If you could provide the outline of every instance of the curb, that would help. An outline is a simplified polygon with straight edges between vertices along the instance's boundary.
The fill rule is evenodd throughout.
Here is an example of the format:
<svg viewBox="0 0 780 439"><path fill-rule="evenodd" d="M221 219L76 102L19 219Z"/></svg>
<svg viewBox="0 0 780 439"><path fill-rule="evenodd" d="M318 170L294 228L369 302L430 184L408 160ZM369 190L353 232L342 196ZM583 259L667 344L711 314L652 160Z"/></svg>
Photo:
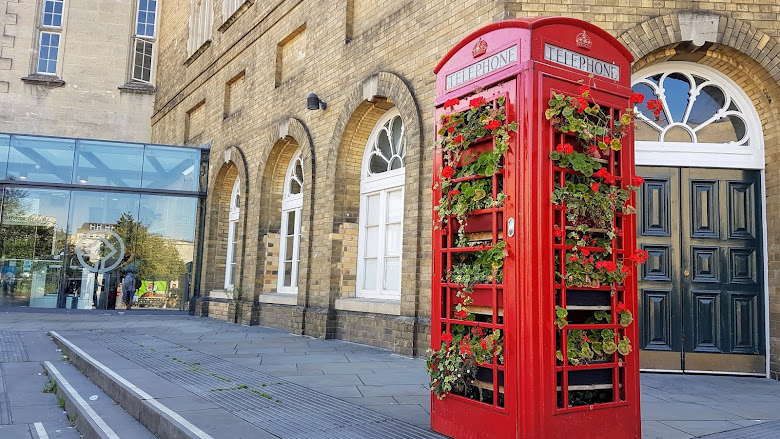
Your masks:
<svg viewBox="0 0 780 439"><path fill-rule="evenodd" d="M56 367L50 361L44 361L43 366L48 375L57 385L56 396L65 400L64 410L75 425L77 430L84 439L119 439L119 437L76 391L68 381L64 378Z"/></svg>
<svg viewBox="0 0 780 439"><path fill-rule="evenodd" d="M55 343L69 359L70 362L102 390L107 395L115 401L143 426L160 439L215 439L204 432L139 388L118 375L113 371L92 357L55 331L49 333Z"/></svg>

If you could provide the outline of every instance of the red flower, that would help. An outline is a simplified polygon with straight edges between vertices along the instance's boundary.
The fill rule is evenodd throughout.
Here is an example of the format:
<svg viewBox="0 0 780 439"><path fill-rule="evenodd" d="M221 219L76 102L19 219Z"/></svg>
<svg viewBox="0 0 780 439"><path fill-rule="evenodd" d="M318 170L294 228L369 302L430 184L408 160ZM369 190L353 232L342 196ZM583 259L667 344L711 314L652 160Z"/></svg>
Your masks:
<svg viewBox="0 0 780 439"><path fill-rule="evenodd" d="M583 249L582 252L583 256L587 256L586 257L590 255L590 251L587 249Z"/></svg>
<svg viewBox="0 0 780 439"><path fill-rule="evenodd" d="M603 138L603 142L608 145L610 144L612 139L610 137L606 136Z"/></svg>
<svg viewBox="0 0 780 439"><path fill-rule="evenodd" d="M453 140L454 143L462 143L464 140L464 136L462 135L457 135Z"/></svg>
<svg viewBox="0 0 780 439"><path fill-rule="evenodd" d="M630 261L638 264L642 264L646 262L649 256L648 252L643 250L638 249L628 258Z"/></svg>
<svg viewBox="0 0 780 439"><path fill-rule="evenodd" d="M483 97L480 97L470 100L470 106L473 108L478 108L483 105L485 104L485 100Z"/></svg>
<svg viewBox="0 0 780 439"><path fill-rule="evenodd" d="M591 342L590 341L586 334L583 334L582 337L583 341L587 342Z"/></svg>
<svg viewBox="0 0 780 439"><path fill-rule="evenodd" d="M447 179L451 178L454 174L454 170L451 166L447 165L449 166L444 167L441 172L441 176L446 179Z"/></svg>
<svg viewBox="0 0 780 439"><path fill-rule="evenodd" d="M572 145L568 144L565 144L563 148L563 152L566 154L570 154L574 152Z"/></svg>
<svg viewBox="0 0 780 439"><path fill-rule="evenodd" d="M449 133L453 133L455 131L455 127L454 126L451 126L447 127L447 132Z"/></svg>
<svg viewBox="0 0 780 439"><path fill-rule="evenodd" d="M444 332L443 334L442 332L442 341L446 342L447 343L451 343L453 339L453 338L452 334Z"/></svg>
<svg viewBox="0 0 780 439"><path fill-rule="evenodd" d="M480 343L480 347L484 350L486 350L488 349L487 342L486 344L485 340L480 340L479 345Z"/></svg>
<svg viewBox="0 0 780 439"><path fill-rule="evenodd" d="M569 258L569 260L573 262L577 262L578 261L578 257L575 255L571 255Z"/></svg>
<svg viewBox="0 0 780 439"><path fill-rule="evenodd" d="M577 112L581 115L588 106L587 100L586 98L582 96L578 96L576 99L578 106Z"/></svg>
<svg viewBox="0 0 780 439"><path fill-rule="evenodd" d="M618 302L616 308L617 312L619 313L627 310L627 306L622 302Z"/></svg>
<svg viewBox="0 0 780 439"><path fill-rule="evenodd" d="M562 237L564 233L563 230L560 229L556 226L554 229L554 236L557 237Z"/></svg>
<svg viewBox="0 0 780 439"><path fill-rule="evenodd" d="M598 183L594 183L590 186L592 191L597 192L598 192L599 188L599 184Z"/></svg>
<svg viewBox="0 0 780 439"><path fill-rule="evenodd" d="M448 99L444 104L444 107L448 107L451 109L460 103L459 99L453 98L452 99Z"/></svg>
<svg viewBox="0 0 780 439"><path fill-rule="evenodd" d="M652 111L655 117L658 118L663 109L663 106L660 100L656 99L651 99L653 100L648 100L647 105L648 110Z"/></svg>
<svg viewBox="0 0 780 439"><path fill-rule="evenodd" d="M499 121L494 119L487 124L485 125L485 129L489 130L493 130L499 127L501 124Z"/></svg>
<svg viewBox="0 0 780 439"><path fill-rule="evenodd" d="M449 192L449 196L453 196L457 195L461 193L458 189L454 189L450 191Z"/></svg>
<svg viewBox="0 0 780 439"><path fill-rule="evenodd" d="M644 179L640 176L634 176L631 181L631 185L634 186L640 186L644 183Z"/></svg>
<svg viewBox="0 0 780 439"><path fill-rule="evenodd" d="M589 86L585 85L584 86L580 86L578 91L580 95L587 96L587 95L591 90L591 88Z"/></svg>
<svg viewBox="0 0 780 439"><path fill-rule="evenodd" d="M445 115L444 118L445 123L449 123L450 119L450 115Z"/></svg>
<svg viewBox="0 0 780 439"><path fill-rule="evenodd" d="M468 315L468 313L464 310L461 309L461 310L456 311L454 314L455 318L462 319L466 319Z"/></svg>
<svg viewBox="0 0 780 439"><path fill-rule="evenodd" d="M602 178L606 184L614 184L615 180L614 176L609 173L606 169L602 167L592 175L596 176L594 177Z"/></svg>
<svg viewBox="0 0 780 439"><path fill-rule="evenodd" d="M633 93L630 98L630 103L633 104L641 104L644 100L645 96L641 93Z"/></svg>
<svg viewBox="0 0 780 439"><path fill-rule="evenodd" d="M622 265L621 271L624 273L629 273L630 271L630 270L629 266L624 265L623 267Z"/></svg>

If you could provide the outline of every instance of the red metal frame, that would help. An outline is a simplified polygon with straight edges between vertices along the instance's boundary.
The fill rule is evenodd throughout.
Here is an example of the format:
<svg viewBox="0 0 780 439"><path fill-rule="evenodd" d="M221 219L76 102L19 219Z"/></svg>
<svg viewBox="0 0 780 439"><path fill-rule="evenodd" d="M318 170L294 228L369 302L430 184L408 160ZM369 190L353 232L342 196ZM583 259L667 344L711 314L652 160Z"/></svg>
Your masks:
<svg viewBox="0 0 780 439"><path fill-rule="evenodd" d="M616 324L598 325L571 324L561 331L554 324L555 305L566 307L567 296L603 291L609 293L609 310L615 323L617 302L623 302L637 316L636 267L622 287L570 288L555 282L555 254L563 262L566 246L554 238L553 227L566 228L563 208L554 206L549 198L556 181L561 182L570 170L555 168L548 155L566 136L555 132L543 115L552 91L574 96L582 82L591 84L593 100L616 114L629 106L631 54L615 39L589 23L567 18L539 18L503 21L479 29L457 44L437 66L436 131L443 115L468 109L467 100L453 109L441 107L447 99L482 96L489 101L506 95L507 123L516 121L520 129L510 137L510 146L500 173L492 177L494 197L501 182L507 197L503 207L471 213L467 231L490 232L490 243L483 247L453 248L457 227L452 220L441 231L435 221L433 233L432 320L431 339L434 350L442 346L441 334L464 321L452 319L454 286L446 280L454 255L486 249L500 240L507 242L503 285L478 285L473 294L474 306L489 309L491 323L474 323L485 328L503 330L504 365L495 360L491 366L493 395L500 395L499 376L503 371L503 406L495 396L490 404L451 394L440 400L432 395L431 428L456 438L603 438L640 438L638 352L638 322L625 329ZM609 327L631 339L634 350L625 358L614 353L611 362L571 366L565 357L566 330ZM621 70L618 81L590 77L581 71L544 61L544 42L618 65ZM518 61L448 91L445 76L513 45L518 44ZM599 371L609 375L610 402L570 407L568 393L579 388L569 380L585 371ZM633 133L623 139L623 150L610 156L605 164L620 185L634 176ZM623 237L613 240L613 261L635 251L635 216L617 214ZM591 51L576 46L577 36L585 30L593 42ZM434 187L438 187L443 158L437 152L434 156ZM471 49L479 39L487 43L487 53L475 59ZM515 221L515 234L511 238L504 232L509 218ZM555 349L563 350L564 362L556 361ZM434 189L434 208L442 194Z"/></svg>

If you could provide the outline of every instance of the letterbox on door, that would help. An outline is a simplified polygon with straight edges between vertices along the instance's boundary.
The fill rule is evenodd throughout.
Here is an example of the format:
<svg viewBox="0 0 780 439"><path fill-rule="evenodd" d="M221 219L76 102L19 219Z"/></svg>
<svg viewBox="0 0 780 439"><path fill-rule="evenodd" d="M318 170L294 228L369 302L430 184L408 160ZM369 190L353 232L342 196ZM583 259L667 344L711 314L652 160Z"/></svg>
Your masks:
<svg viewBox="0 0 780 439"><path fill-rule="evenodd" d="M604 30L578 19L541 18L500 21L475 31L450 50L436 68L436 143L434 157L432 353L429 360L432 382L432 429L457 438L639 438L640 434L638 366L636 308L636 265L644 261L643 253L635 251L634 191L640 182L634 175L632 109L637 100L630 90L630 53Z"/></svg>

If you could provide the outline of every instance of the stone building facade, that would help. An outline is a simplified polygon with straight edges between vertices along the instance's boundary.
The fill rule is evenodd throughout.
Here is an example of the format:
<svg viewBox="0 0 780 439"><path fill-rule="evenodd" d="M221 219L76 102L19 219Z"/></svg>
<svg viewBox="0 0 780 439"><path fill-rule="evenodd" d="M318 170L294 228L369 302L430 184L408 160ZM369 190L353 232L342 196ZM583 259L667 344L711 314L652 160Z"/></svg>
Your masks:
<svg viewBox="0 0 780 439"><path fill-rule="evenodd" d="M149 142L151 135L149 120L152 113L154 98L154 73L157 14L157 0L90 1L56 0L0 0L0 128L1 132L144 142Z"/></svg>
<svg viewBox="0 0 780 439"><path fill-rule="evenodd" d="M449 49L471 31L492 22L524 16L559 15L590 21L616 36L635 55L635 82L670 76L667 95L673 96L673 80L690 80L689 96L710 95L710 106L727 101L735 105L710 111L717 122L733 116L732 140L717 133L697 143L696 126L707 123L673 120L689 138L638 137L638 163L651 172L661 166L680 172L693 167L746 169L759 177L759 206L748 212L758 247L744 258L724 248L722 257L745 262L746 282L755 284L759 297L722 305L725 315L746 334L732 343L760 357L760 366L747 371L713 365L711 370L777 375L780 371L780 222L780 172L776 101L780 96L780 7L773 1L683 1L633 0L622 6L612 0L549 2L456 0L451 2L399 1L372 2L357 0L323 1L277 0L223 4L223 0L177 0L163 3L159 43L160 74L152 125L153 140L161 143L212 144L204 252L198 313L248 324L262 324L317 337L339 338L384 347L406 355L422 355L429 346L432 146L434 131L434 66ZM657 295L647 297L646 310L656 298L667 308L658 315L661 336L669 338L673 319L704 319L702 312L716 313L717 299L694 294L697 305L681 316ZM307 110L306 97L312 92L328 104L325 109ZM673 273L681 273L685 268L679 263L664 262ZM715 338L729 336L728 331L711 326ZM646 366L651 369L686 370L683 366ZM679 142L673 155L664 154L669 142ZM670 212L679 221L688 221L686 211ZM291 180L292 174L302 176L302 191ZM712 82L720 92L696 88ZM714 352L719 346L716 339L708 348L693 347Z"/></svg>

